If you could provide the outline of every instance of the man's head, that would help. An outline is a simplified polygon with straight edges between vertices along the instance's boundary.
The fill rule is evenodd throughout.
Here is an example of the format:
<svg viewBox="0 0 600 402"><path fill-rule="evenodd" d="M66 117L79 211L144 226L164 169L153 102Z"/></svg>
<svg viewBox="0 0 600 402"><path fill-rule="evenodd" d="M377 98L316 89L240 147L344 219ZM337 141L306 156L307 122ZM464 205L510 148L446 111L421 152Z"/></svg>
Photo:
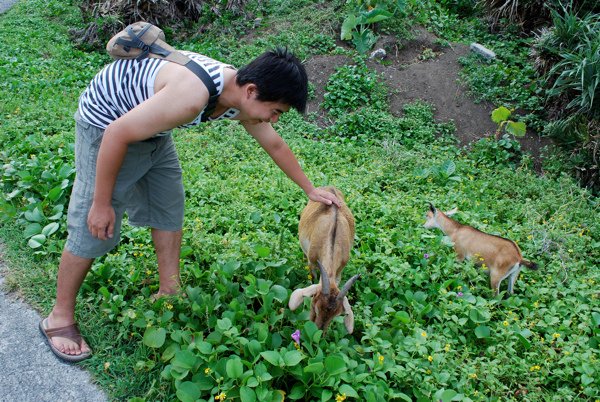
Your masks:
<svg viewBox="0 0 600 402"><path fill-rule="evenodd" d="M304 67L298 59L290 52L285 48L278 48L264 53L255 59L249 64L241 68L237 73L236 82L239 87L249 83L256 85L258 92L256 99L265 102L282 102L294 108L303 114L305 112L308 94L308 81L306 72Z"/></svg>

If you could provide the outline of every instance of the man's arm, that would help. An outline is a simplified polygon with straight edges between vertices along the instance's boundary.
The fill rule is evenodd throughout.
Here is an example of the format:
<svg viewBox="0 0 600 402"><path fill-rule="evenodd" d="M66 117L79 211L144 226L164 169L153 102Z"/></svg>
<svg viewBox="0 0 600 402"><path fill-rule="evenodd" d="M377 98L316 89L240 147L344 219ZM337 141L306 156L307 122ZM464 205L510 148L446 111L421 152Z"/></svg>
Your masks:
<svg viewBox="0 0 600 402"><path fill-rule="evenodd" d="M93 236L103 240L113 237L115 217L111 202L116 179L127 151L128 144L150 138L158 133L166 131L191 121L196 117L207 103L208 99L208 92L201 82L193 75L191 82L185 75L182 79L167 83L159 92L110 124L105 130L100 147L96 165L96 177L94 197L92 206L88 215L88 228Z"/></svg>
<svg viewBox="0 0 600 402"><path fill-rule="evenodd" d="M293 153L283 139L279 136L270 123L263 123L253 124L241 121L248 134L252 135L261 146L269 155L281 170L301 188L311 200L321 202L328 205L333 203L340 207L340 202L334 194L314 187L303 171Z"/></svg>

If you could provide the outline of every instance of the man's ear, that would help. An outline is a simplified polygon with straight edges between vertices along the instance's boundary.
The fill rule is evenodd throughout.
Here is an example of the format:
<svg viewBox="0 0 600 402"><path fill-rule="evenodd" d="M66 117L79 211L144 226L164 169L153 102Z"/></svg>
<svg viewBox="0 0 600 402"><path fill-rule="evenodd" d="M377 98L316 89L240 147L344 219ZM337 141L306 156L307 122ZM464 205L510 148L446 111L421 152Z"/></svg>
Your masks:
<svg viewBox="0 0 600 402"><path fill-rule="evenodd" d="M247 83L246 85L245 83L245 92L247 99L252 99L258 96L258 89L256 85L256 84L251 83Z"/></svg>

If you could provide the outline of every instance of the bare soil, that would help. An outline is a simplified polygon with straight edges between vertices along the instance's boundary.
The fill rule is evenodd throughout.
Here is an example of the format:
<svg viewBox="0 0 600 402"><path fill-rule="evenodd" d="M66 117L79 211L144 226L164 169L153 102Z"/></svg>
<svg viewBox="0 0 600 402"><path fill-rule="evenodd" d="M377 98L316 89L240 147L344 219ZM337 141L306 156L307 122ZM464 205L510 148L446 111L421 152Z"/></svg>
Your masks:
<svg viewBox="0 0 600 402"><path fill-rule="evenodd" d="M494 134L498 126L490 120L491 112L496 106L486 102L475 103L466 86L459 81L460 64L457 59L471 52L467 44L452 44L448 46L441 46L437 40L436 36L421 27L414 30L414 39L402 42L391 36L381 37L374 48L383 48L387 54L383 61L372 60L368 62L368 66L381 74L389 90L390 112L396 116L401 116L405 104L420 100L426 101L435 107L434 118L441 123L453 120L456 127L456 135L461 145L467 145L473 141ZM305 63L309 77L315 88L315 98L308 103L308 112L316 112L321 122L327 122L326 112L320 108L325 92L325 87L330 76L339 67L353 62L347 57L336 55L332 56L318 56L310 59ZM551 142L544 138L533 132L528 132L526 136L519 139L523 150L532 154L539 167L540 149Z"/></svg>

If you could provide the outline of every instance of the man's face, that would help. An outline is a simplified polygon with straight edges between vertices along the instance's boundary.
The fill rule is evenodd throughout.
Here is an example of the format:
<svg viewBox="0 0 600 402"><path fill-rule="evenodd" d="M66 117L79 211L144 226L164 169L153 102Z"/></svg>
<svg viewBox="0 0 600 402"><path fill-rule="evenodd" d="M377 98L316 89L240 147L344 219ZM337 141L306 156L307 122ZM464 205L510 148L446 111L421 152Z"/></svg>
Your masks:
<svg viewBox="0 0 600 402"><path fill-rule="evenodd" d="M281 115L290 110L290 106L282 102L260 101L257 99L258 93L252 85L246 93L246 98L243 103L240 111L239 120L246 121L252 124L267 123L276 123Z"/></svg>

